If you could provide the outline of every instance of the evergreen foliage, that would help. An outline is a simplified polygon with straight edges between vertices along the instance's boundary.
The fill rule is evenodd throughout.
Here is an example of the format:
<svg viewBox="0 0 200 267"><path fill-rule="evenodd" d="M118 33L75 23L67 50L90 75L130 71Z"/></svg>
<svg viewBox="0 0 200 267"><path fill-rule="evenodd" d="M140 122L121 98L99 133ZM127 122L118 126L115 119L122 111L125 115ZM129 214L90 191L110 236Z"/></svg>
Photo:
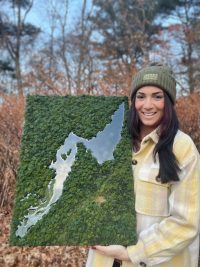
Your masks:
<svg viewBox="0 0 200 267"><path fill-rule="evenodd" d="M101 54L100 53L100 58L116 60L117 59L122 59L126 61L126 57L130 58L129 59L129 63L131 64L130 60L133 61L139 62L144 55L145 51L145 46L149 48L151 35L155 33L157 29L153 24L153 21L155 17L155 4L150 4L149 1L143 1L143 3L139 4L138 1L119 1L111 0L107 1L95 0L94 3L95 10L94 15L89 18L93 24L94 29L103 37L99 38L101 44L104 48Z"/></svg>

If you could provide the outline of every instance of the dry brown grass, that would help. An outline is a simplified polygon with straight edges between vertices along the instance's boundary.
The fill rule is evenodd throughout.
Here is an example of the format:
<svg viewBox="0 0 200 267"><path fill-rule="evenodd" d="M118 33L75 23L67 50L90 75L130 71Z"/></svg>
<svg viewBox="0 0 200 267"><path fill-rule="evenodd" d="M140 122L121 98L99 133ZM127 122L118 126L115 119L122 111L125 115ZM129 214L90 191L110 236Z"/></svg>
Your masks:
<svg viewBox="0 0 200 267"><path fill-rule="evenodd" d="M19 148L22 132L23 117L24 111L25 102L24 98L20 98L15 96L9 96L1 94L0 96L4 103L0 107L0 189L1 187L0 196L0 207L9 207L9 210L12 203L12 198L15 185L15 180L17 167L19 156Z"/></svg>

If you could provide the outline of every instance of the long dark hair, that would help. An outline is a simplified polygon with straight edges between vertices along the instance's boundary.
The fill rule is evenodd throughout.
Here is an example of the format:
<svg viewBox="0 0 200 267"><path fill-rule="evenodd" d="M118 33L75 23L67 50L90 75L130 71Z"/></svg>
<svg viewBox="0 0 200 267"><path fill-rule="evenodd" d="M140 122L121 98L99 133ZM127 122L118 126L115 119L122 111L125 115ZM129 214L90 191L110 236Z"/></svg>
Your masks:
<svg viewBox="0 0 200 267"><path fill-rule="evenodd" d="M156 180L162 183L167 183L171 181L179 181L178 173L180 170L177 160L173 152L173 144L174 138L179 128L179 122L173 105L168 95L164 91L164 99L165 103L164 108L164 114L159 125L159 140L154 149L153 158L155 162L157 153L158 155L160 168L159 166L159 172ZM135 102L136 94L133 94L132 99L131 107L129 113L128 123L129 131L131 135L132 139L133 149L138 149L138 145L140 141L140 125L139 118L137 112L135 108Z"/></svg>

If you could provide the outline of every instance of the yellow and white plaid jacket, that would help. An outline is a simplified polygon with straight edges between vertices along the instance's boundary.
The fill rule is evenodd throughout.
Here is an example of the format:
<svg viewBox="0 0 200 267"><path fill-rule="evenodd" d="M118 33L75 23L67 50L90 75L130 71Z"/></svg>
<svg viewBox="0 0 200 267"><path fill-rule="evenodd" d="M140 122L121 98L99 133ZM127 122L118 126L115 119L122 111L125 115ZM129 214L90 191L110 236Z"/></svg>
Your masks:
<svg viewBox="0 0 200 267"><path fill-rule="evenodd" d="M153 151L158 140L158 136L155 130L143 139L140 150L133 154L134 187L135 191L135 205L137 220L137 228L138 240L137 244L127 247L128 253L131 261L124 261L121 267L140 267L145 262L146 266L163 267L198 267L199 243L200 207L200 159L199 154L193 142L189 136L179 130L174 140L173 151L179 163L181 170L179 177L181 181L162 184L155 180L159 169L158 159L156 164L152 157ZM85 267L111 267L113 263L113 259L99 254L98 252L90 250L87 262Z"/></svg>

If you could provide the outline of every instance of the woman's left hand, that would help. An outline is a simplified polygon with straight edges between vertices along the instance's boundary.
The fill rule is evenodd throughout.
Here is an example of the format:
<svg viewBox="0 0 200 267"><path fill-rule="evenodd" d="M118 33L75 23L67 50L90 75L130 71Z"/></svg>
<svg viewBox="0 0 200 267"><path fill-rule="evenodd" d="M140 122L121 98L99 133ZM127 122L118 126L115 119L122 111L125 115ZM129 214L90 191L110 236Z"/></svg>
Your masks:
<svg viewBox="0 0 200 267"><path fill-rule="evenodd" d="M94 249L101 253L101 254L115 258L115 259L127 261L131 259L129 258L127 250L124 246L119 245L115 245L103 246L96 245L91 248Z"/></svg>

